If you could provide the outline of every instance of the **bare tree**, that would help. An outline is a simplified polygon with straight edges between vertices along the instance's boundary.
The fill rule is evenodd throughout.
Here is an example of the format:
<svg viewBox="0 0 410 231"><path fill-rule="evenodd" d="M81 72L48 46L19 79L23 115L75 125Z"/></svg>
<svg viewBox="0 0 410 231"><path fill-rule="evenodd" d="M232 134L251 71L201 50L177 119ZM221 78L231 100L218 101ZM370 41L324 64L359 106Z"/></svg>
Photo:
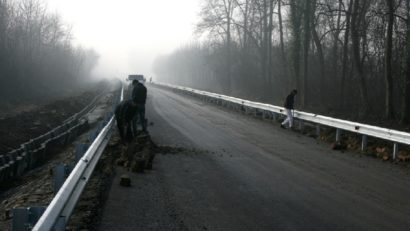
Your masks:
<svg viewBox="0 0 410 231"><path fill-rule="evenodd" d="M320 97L319 99L323 105L326 94L326 89L325 68L325 59L323 50L321 40L317 31L317 26L319 29L319 18L315 19L312 19L311 22L312 23L311 28L312 37L315 45L316 46L317 54L319 62L319 69L320 69L319 73L320 85L319 83L320 89ZM313 9L316 9L316 0L313 0L312 5ZM312 13L312 17L316 14ZM312 10L313 12L316 10Z"/></svg>
<svg viewBox="0 0 410 231"><path fill-rule="evenodd" d="M346 82L347 68L349 48L349 40L351 20L351 13L353 5L353 0L349 0L349 2L348 7L346 11L345 22L345 31L343 44L343 48L342 69L342 74L341 78L340 91L339 106L343 111L345 104L344 106L345 98L345 90ZM339 3L342 4L342 2Z"/></svg>
<svg viewBox="0 0 410 231"><path fill-rule="evenodd" d="M385 50L385 78L386 84L385 107L385 114L386 118L390 119L394 117L393 108L393 96L392 98L393 90L393 86L392 67L393 33L394 14L395 14L394 4L394 0L386 0L388 20L387 25L387 30Z"/></svg>
<svg viewBox="0 0 410 231"><path fill-rule="evenodd" d="M224 46L226 50L225 55L226 55L225 62L226 60L225 77L226 83L224 84L227 91L230 92L231 90L232 74L231 76L232 60L231 54L232 46L231 32L232 20L235 5L233 0L207 0L205 5L201 11L202 21L198 25L197 31L202 32L206 30L210 30L211 35L218 35L225 42L225 46Z"/></svg>
<svg viewBox="0 0 410 231"><path fill-rule="evenodd" d="M291 84L289 80L288 71L288 65L287 58L285 50L284 39L283 25L282 14L282 0L278 0L278 17L279 31L280 47L282 63L283 63L284 77L284 78L288 80L286 81L288 86L286 87L291 88Z"/></svg>
<svg viewBox="0 0 410 231"><path fill-rule="evenodd" d="M361 39L366 37L366 32L364 23L366 11L367 0L362 1L358 0L354 0L353 7L351 22L352 47L353 53L354 66L355 66L357 74L359 78L359 82L360 96L362 104L362 116L369 112L369 104L366 85L365 74L363 67L363 60L364 54L361 52L362 48L361 46L366 46L361 43ZM363 40L362 43L366 43Z"/></svg>
<svg viewBox="0 0 410 231"><path fill-rule="evenodd" d="M401 122L407 125L410 121L410 0L406 0L405 2L406 6L405 8L406 16L406 67L404 85L404 90L402 102L402 107L401 114L402 112Z"/></svg>
<svg viewBox="0 0 410 231"><path fill-rule="evenodd" d="M301 4L299 1L295 0L290 0L290 16L292 37L291 46L292 51L290 52L292 53L291 57L291 61L293 65L293 78L296 82L297 89L301 89L300 76L300 59L301 37L301 23L302 19L301 15L303 15L301 11Z"/></svg>
<svg viewBox="0 0 410 231"><path fill-rule="evenodd" d="M305 0L304 3L304 18L303 16L304 24L304 39L303 44L304 42L303 63L303 78L301 82L301 94L302 108L306 105L308 101L307 96L308 98L308 68L309 64L308 61L310 44L311 26L311 4L312 4L311 0Z"/></svg>

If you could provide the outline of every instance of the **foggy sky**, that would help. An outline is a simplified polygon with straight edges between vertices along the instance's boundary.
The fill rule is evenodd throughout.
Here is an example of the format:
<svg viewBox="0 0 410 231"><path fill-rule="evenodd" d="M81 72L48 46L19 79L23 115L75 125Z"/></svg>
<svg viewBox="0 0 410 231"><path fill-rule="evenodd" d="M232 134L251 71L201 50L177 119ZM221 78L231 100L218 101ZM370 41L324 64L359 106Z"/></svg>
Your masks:
<svg viewBox="0 0 410 231"><path fill-rule="evenodd" d="M94 48L100 55L99 65L93 73L99 77L124 77L131 73L139 73L148 76L152 76L152 63L157 55L166 54L179 47L193 40L193 32L199 10L199 0L118 0L114 1L110 0L43 0L51 12L55 12L61 15L64 22L71 25L75 43L87 48Z"/></svg>

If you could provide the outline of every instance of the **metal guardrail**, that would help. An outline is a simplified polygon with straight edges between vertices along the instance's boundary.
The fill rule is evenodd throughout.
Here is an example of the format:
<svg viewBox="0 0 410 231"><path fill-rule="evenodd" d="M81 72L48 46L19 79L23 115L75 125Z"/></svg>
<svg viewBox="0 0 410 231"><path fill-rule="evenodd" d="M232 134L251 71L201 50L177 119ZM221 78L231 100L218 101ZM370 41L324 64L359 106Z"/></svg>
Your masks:
<svg viewBox="0 0 410 231"><path fill-rule="evenodd" d="M56 127L44 134L30 140L20 145L21 147L0 155L0 183L22 175L25 172L36 167L39 163L43 161L52 153L56 146L64 145L72 142L77 135L87 128L88 125L86 121L79 120L94 107L96 103L103 93L101 93L95 97L90 103L79 112L66 119L61 125Z"/></svg>
<svg viewBox="0 0 410 231"><path fill-rule="evenodd" d="M303 126L303 121L311 122L317 125L317 130L321 131L319 125L322 125L336 128L336 141L340 140L341 131L347 131L363 135L362 136L362 150L366 149L367 141L367 136L379 138L385 140L391 141L394 143L393 150L393 159L397 158L398 150L398 144L410 145L410 133L370 125L344 120L296 110L294 112L294 117L300 120L300 126ZM262 113L272 113L286 115L285 110L283 107L246 100L229 96L213 93L175 85L162 83L156 83L157 85L174 89L204 97L208 97L218 101L223 101L223 103L233 104L258 110L262 110Z"/></svg>
<svg viewBox="0 0 410 231"><path fill-rule="evenodd" d="M65 224L69 219L83 191L109 140L111 135L111 129L114 123L114 116L112 111L110 117L106 124L90 146L83 156L78 162L45 211L32 230L36 231L55 230L64 230ZM123 99L124 87L122 85L119 101L120 103Z"/></svg>
<svg viewBox="0 0 410 231"><path fill-rule="evenodd" d="M94 97L94 98L88 105L79 112L74 114L74 115L65 120L64 123L68 123L68 122L77 120L84 116L85 115L93 108L94 108L97 102L105 93L106 92L104 92Z"/></svg>

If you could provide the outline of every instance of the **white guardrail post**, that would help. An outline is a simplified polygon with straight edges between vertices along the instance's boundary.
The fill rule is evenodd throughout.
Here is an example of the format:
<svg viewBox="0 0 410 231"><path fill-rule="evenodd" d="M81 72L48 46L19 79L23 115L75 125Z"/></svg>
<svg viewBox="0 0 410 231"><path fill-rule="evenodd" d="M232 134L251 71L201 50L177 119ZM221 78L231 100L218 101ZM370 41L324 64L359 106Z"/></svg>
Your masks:
<svg viewBox="0 0 410 231"><path fill-rule="evenodd" d="M364 151L367 145L368 136L390 141L393 141L393 149L392 158L396 159L399 152L399 143L401 144L410 145L410 133L364 124L320 115L301 111L294 110L294 117L302 121L310 122L317 125L316 130L317 135L320 135L320 125L336 128L336 141L340 141L341 137L342 131L352 132L362 135L362 140L361 149ZM284 108L278 106L250 101L238 98L213 93L175 85L162 83L155 83L157 85L188 92L204 97L212 98L229 102L247 107L269 111L275 114L280 114L285 115ZM303 126L303 122L298 125Z"/></svg>
<svg viewBox="0 0 410 231"><path fill-rule="evenodd" d="M41 231L56 230L60 231L65 230L65 225L69 219L80 197L82 192L91 176L93 171L99 160L110 138L111 132L111 128L114 123L114 116L112 116L108 123L101 131L90 146L86 152L74 168L62 186L32 230L35 231ZM124 86L121 86L120 102L123 100Z"/></svg>

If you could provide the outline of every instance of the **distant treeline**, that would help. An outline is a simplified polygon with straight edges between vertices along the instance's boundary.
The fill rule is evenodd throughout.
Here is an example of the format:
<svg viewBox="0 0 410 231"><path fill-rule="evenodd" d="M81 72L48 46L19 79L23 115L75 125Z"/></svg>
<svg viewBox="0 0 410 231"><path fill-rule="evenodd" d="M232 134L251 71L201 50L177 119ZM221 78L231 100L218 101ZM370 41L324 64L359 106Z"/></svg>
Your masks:
<svg viewBox="0 0 410 231"><path fill-rule="evenodd" d="M59 15L48 12L43 2L36 0L0 0L0 103L4 103L13 104L19 102L34 102L45 97L59 96L73 90L88 76L98 60L98 56L93 50L89 50L73 46L71 30L70 26L63 23Z"/></svg>
<svg viewBox="0 0 410 231"><path fill-rule="evenodd" d="M326 114L353 115L365 118L375 116L409 122L410 114L410 1L388 0L202 0L201 20L196 27L201 43L187 45L167 56L159 57L153 65L159 80L275 103L282 104L283 99L292 88L297 88L300 93L297 98L299 108Z"/></svg>

